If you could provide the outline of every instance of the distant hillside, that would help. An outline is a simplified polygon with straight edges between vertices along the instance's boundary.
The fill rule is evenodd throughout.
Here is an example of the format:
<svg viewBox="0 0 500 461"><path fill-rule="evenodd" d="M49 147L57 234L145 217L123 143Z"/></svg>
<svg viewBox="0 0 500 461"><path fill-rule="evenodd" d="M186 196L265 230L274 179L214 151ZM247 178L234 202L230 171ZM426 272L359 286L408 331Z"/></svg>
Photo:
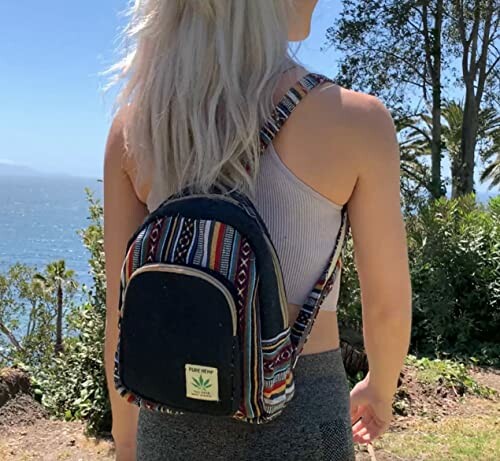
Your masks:
<svg viewBox="0 0 500 461"><path fill-rule="evenodd" d="M43 174L38 171L34 169L27 166L5 163L0 162L0 176L40 176Z"/></svg>

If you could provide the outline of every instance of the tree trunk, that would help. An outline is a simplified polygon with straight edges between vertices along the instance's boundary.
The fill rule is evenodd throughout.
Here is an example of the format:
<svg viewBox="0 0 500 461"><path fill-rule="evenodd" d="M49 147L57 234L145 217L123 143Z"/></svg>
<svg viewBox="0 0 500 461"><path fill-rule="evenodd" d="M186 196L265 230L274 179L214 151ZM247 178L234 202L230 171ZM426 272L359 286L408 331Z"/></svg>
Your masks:
<svg viewBox="0 0 500 461"><path fill-rule="evenodd" d="M62 285L59 281L57 288L57 305L56 328L55 355L63 352L62 328L63 316L63 294Z"/></svg>
<svg viewBox="0 0 500 461"><path fill-rule="evenodd" d="M478 120L478 109L475 104L474 85L467 85L462 130L461 147L460 151L461 161L459 166L456 196L464 195L474 192L475 149L476 147Z"/></svg>
<svg viewBox="0 0 500 461"><path fill-rule="evenodd" d="M470 29L470 36L467 38L467 28L462 2L455 2L458 19L458 29L463 47L462 70L465 87L465 102L462 128L461 147L457 176L454 180L456 184L453 195L454 197L474 192L475 147L477 142L478 124L478 115L480 108L487 77L493 69L498 60L494 62L491 68L487 70L489 48L494 41L493 39L496 33L497 26L492 27L495 9L493 0L489 0L486 4L477 0L475 1L473 19ZM481 33L480 24L484 19L484 27Z"/></svg>
<svg viewBox="0 0 500 461"><path fill-rule="evenodd" d="M430 76L432 83L432 105L431 109L432 115L431 163L431 193L434 198L438 198L444 195L441 178L441 162L442 158L441 149L441 55L441 41L443 17L443 0L438 0L436 6L436 11L434 19L434 26L429 31L429 17L433 14L429 12L429 1L424 1L422 5L422 11L424 42L427 72Z"/></svg>
<svg viewBox="0 0 500 461"><path fill-rule="evenodd" d="M432 95L433 100L432 109L432 129L431 152L431 162L432 184L431 182L432 195L434 198L438 198L444 195L441 179L441 158L442 160L441 148L441 91L439 79L433 86Z"/></svg>
<svg viewBox="0 0 500 461"><path fill-rule="evenodd" d="M460 196L459 190L460 180L460 174L461 164L462 160L460 156L459 158L451 157L451 172L452 190L452 194L451 194L453 198Z"/></svg>

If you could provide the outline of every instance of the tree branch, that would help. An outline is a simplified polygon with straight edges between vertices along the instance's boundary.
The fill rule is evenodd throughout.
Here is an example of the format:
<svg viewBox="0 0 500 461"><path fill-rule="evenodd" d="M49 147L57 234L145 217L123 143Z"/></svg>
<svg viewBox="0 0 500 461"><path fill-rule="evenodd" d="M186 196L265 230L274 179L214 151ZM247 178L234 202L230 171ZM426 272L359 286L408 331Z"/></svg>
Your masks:
<svg viewBox="0 0 500 461"><path fill-rule="evenodd" d="M423 73L416 67L414 67L414 63L394 53L387 50L376 49L369 47L365 47L358 52L353 54L353 56L359 55L366 51L372 52L376 54L385 54L389 56L394 57L395 59L405 63L406 65L410 67L414 73L423 79L424 83L431 84L431 82L428 82L425 77L425 73Z"/></svg>
<svg viewBox="0 0 500 461"><path fill-rule="evenodd" d="M490 75L492 71L496 69L496 65L500 62L500 56L498 56L489 69L485 72L484 78L485 82L489 76Z"/></svg>
<svg viewBox="0 0 500 461"><path fill-rule="evenodd" d="M469 67L468 62L470 41L467 40L466 35L466 29L464 17L463 12L463 1L461 0L455 3L456 4L459 21L458 22L458 27L464 51L462 57L462 70L464 79L468 81L469 75Z"/></svg>
<svg viewBox="0 0 500 461"><path fill-rule="evenodd" d="M25 351L14 335L7 327L4 323L0 321L0 332L1 332L7 337L10 342L18 351L23 352Z"/></svg>
<svg viewBox="0 0 500 461"><path fill-rule="evenodd" d="M428 186L427 182L423 177L419 177L418 174L412 171L403 164L402 163L401 168L404 172L405 172L407 176L413 180L421 187L425 188L428 192L432 192L430 187Z"/></svg>
<svg viewBox="0 0 500 461"><path fill-rule="evenodd" d="M480 14L481 10L480 6L481 2L479 0L475 0L474 19L473 26L471 32L471 37L472 43L471 52L470 69L473 76L475 76L477 67L476 58L477 54L479 31L479 25L481 21Z"/></svg>
<svg viewBox="0 0 500 461"><path fill-rule="evenodd" d="M479 70L478 87L476 97L476 104L479 108L482 97L485 83L489 71L486 70L487 64L488 47L490 40L489 38L493 13L493 0L490 0L488 4L485 23L484 34L484 38L482 43L482 47L481 54L477 63L477 67ZM497 58L496 62L499 60Z"/></svg>
<svg viewBox="0 0 500 461"><path fill-rule="evenodd" d="M434 67L431 58L432 53L430 39L429 35L428 20L428 0L425 0L422 5L422 18L423 26L424 44L424 48L426 63L429 69L430 74L432 79L434 72Z"/></svg>

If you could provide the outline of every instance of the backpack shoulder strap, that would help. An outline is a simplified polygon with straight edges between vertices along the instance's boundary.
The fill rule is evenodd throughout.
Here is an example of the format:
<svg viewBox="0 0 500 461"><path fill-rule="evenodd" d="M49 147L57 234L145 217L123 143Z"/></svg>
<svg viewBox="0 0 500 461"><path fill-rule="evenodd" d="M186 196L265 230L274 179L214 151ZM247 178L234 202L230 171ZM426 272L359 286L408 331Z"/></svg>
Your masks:
<svg viewBox="0 0 500 461"><path fill-rule="evenodd" d="M260 138L261 152L263 152L271 142L299 103L311 90L325 82L335 83L330 79L323 75L315 73L308 73L295 83L287 92L273 110L270 116L264 124L260 131Z"/></svg>
<svg viewBox="0 0 500 461"><path fill-rule="evenodd" d="M342 265L342 261L341 257L347 241L347 235L349 231L349 222L347 212L347 205L344 205L341 212L341 224L335 242L334 248L325 269L313 288L307 300L300 310L291 330L291 338L294 349L294 356L292 362L292 368L294 369L304 346L308 338L320 308L324 300L331 290Z"/></svg>
<svg viewBox="0 0 500 461"><path fill-rule="evenodd" d="M312 329L315 319L324 300L332 288L342 264L341 257L346 242L349 229L349 223L347 213L347 206L345 205L342 210L340 227L335 242L334 248L325 269L313 288L306 302L302 307L291 329L291 338L294 348L294 355L291 368L295 368L299 357ZM300 101L314 88L326 82L335 83L331 79L323 75L315 73L308 73L294 84L275 107L260 131L260 137L261 153L265 150L275 137Z"/></svg>

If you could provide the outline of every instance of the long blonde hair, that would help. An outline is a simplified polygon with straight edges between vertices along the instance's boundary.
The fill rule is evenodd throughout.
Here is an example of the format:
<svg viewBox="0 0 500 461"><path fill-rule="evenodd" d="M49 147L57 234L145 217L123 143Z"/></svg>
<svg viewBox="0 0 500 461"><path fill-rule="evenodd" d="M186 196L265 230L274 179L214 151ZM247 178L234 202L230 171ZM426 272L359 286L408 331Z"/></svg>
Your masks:
<svg viewBox="0 0 500 461"><path fill-rule="evenodd" d="M125 137L128 152L135 157L139 176L152 175L152 189L163 199L185 187L205 192L215 184L253 191L260 156L259 129L273 107L273 94L281 73L297 63L289 54L288 41L289 20L294 12L294 0L135 0L129 9L130 20L124 34L131 47L112 69L116 80L125 82L117 98L117 109L126 107Z"/></svg>

